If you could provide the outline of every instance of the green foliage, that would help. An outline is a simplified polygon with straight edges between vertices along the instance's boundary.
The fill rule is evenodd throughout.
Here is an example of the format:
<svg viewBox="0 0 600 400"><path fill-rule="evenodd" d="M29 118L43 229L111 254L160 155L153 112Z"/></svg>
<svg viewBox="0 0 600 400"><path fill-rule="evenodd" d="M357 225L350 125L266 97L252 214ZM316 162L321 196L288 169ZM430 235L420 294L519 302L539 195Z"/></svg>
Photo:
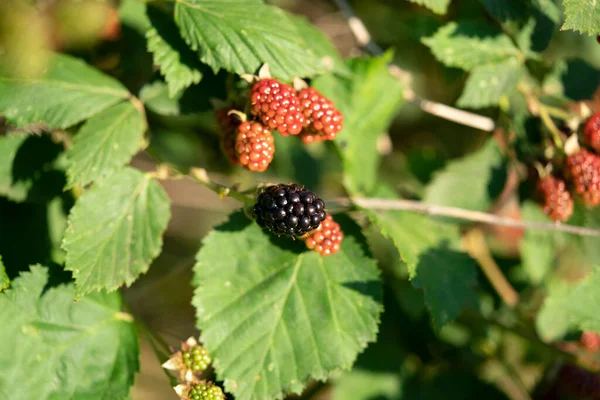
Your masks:
<svg viewBox="0 0 600 400"><path fill-rule="evenodd" d="M380 136L388 127L399 108L403 103L403 85L388 72L387 65L391 55L387 55L379 58L369 58L348 60L347 65L352 72L350 77L342 77L331 74L321 76L313 81L313 86L332 101L345 117L343 130L338 136L335 142L341 155L344 168L344 183L347 190L354 194L368 194L374 190L377 180L380 156L377 150L377 141Z"/></svg>
<svg viewBox="0 0 600 400"><path fill-rule="evenodd" d="M518 58L520 53L507 35L500 33L488 25L471 22L451 22L439 29L433 36L422 39L423 43L430 48L435 57L446 66L460 68L468 71L483 65L500 63L504 61Z"/></svg>
<svg viewBox="0 0 600 400"><path fill-rule="evenodd" d="M449 5L452 0L408 0L410 1L428 8L429 9L438 14L446 14Z"/></svg>
<svg viewBox="0 0 600 400"><path fill-rule="evenodd" d="M433 204L451 206L472 210L483 211L487 210L503 189L506 178L506 161L495 140L489 139L480 149L450 163L441 171L437 173L425 190L424 201ZM464 188L469 190L461 190Z"/></svg>
<svg viewBox="0 0 600 400"><path fill-rule="evenodd" d="M569 29L592 35L596 35L600 34L600 9L595 1L583 0L564 0L565 22L561 29Z"/></svg>
<svg viewBox="0 0 600 400"><path fill-rule="evenodd" d="M463 92L456 104L462 107L480 108L498 105L502 97L511 95L515 90L523 74L523 69L517 60L512 59L502 63L480 66L473 69L470 74Z"/></svg>
<svg viewBox="0 0 600 400"><path fill-rule="evenodd" d="M177 27L174 22L161 12L151 7L148 10L148 16L153 26L147 31L146 36L148 45L148 49L153 55L154 64L158 65L168 85L170 97L174 97L177 93L193 84L199 83L202 78L201 65L195 53L188 48L185 42L179 34Z"/></svg>
<svg viewBox="0 0 600 400"><path fill-rule="evenodd" d="M193 283L196 288L193 303L196 308L199 328L202 332L203 343L213 357L218 376L225 381L225 388L239 400L275 398L286 392L300 392L309 378L324 380L334 369L349 369L357 355L369 342L374 341L381 307L379 275L374 261L365 253L363 239L351 221L342 224L346 237L339 252L329 257L323 257L304 248L303 244L270 236L240 213L232 215L229 222L219 227L207 236L197 257Z"/></svg>
<svg viewBox="0 0 600 400"><path fill-rule="evenodd" d="M12 288L0 294L0 341L3 345L3 350L0 354L0 397L18 400L39 399L117 399L126 397L138 368L138 347L137 334L130 315L119 312L122 305L120 295L100 293L87 296L76 303L72 301L75 294L72 284L46 288L48 281L48 270L40 266L32 266L30 272L24 272L12 282Z"/></svg>
<svg viewBox="0 0 600 400"><path fill-rule="evenodd" d="M142 140L146 124L145 120L132 102L126 101L109 108L92 117L84 124L75 137L72 148L68 151L68 186L70 187L76 184L83 185L102 177L110 174L130 161L142 144Z"/></svg>
<svg viewBox="0 0 600 400"><path fill-rule="evenodd" d="M0 110L10 123L20 126L26 126L30 124L42 124L52 128L66 128L76 124L96 114L127 97L129 93L125 87L117 81L103 74L78 59L63 54L54 54L50 59L45 74L37 79L9 78L0 76Z"/></svg>
<svg viewBox="0 0 600 400"><path fill-rule="evenodd" d="M175 20L179 27L182 36L194 51L198 52L202 62L210 66L215 72L222 69L239 74L255 73L264 62L269 62L273 76L285 80L291 80L294 76L309 77L328 71L329 62L325 57L335 57L332 46L308 44L300 33L305 33L308 28L304 22L298 28L299 20L291 18L279 8L267 5L258 0L229 0L225 8L222 1L206 0L192 0L188 2L177 2L175 9ZM314 40L320 37L323 41L323 35L313 34L310 38ZM318 50L327 50L327 53L317 53Z"/></svg>
<svg viewBox="0 0 600 400"><path fill-rule="evenodd" d="M527 230L520 245L520 249L523 269L531 283L536 285L540 284L550 271L554 263L556 246L554 235L550 232ZM539 205L531 201L527 201L522 206L522 217L524 221L541 222L550 222L550 220L543 212Z"/></svg>
<svg viewBox="0 0 600 400"><path fill-rule="evenodd" d="M596 265L600 265L600 238L597 236L587 236L583 238L583 247L585 252L585 256L590 260ZM583 216L584 220L583 226L593 229L600 229L600 210L596 209L585 209Z"/></svg>
<svg viewBox="0 0 600 400"><path fill-rule="evenodd" d="M146 174L130 168L125 168L93 186L83 194L71 211L69 218L69 224L64 237L63 246L67 253L65 269L73 272L78 297L90 292L105 289L112 292L123 284L130 285L143 273L147 271L151 262L160 252L162 245L162 236L170 217L169 200L159 183Z"/></svg>
<svg viewBox="0 0 600 400"><path fill-rule="evenodd" d="M542 312L548 313L557 312L561 313L568 322L582 330L594 331L600 334L600 316L596 311L600 306L600 271L597 267L594 272L587 277L571 287L564 288L554 292L545 300L544 307Z"/></svg>
<svg viewBox="0 0 600 400"><path fill-rule="evenodd" d="M401 381L398 373L388 372L376 372L358 369L347 373L337 380L334 388L332 400L368 400L376 398L379 399L393 399L398 398L401 393Z"/></svg>
<svg viewBox="0 0 600 400"><path fill-rule="evenodd" d="M6 289L10 286L10 281L6 272L5 266L4 265L2 261L2 257L0 255L0 292L4 291Z"/></svg>

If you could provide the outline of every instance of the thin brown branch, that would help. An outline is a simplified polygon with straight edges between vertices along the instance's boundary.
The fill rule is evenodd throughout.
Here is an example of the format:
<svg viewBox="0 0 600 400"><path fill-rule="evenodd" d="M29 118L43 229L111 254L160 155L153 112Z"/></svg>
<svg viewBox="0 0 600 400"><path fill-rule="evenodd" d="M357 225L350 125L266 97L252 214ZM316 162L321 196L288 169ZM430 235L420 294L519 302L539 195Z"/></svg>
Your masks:
<svg viewBox="0 0 600 400"><path fill-rule="evenodd" d="M489 118L429 100L418 98L407 84L404 95L405 100L420 107L422 111L453 122L485 131L492 132L495 128L495 124L493 120ZM344 16L350 29L356 40L358 45L366 52L376 55L380 55L384 53L383 49L373 41L371 35L361 19L357 17L347 0L335 0L336 4ZM398 65L390 64L390 73L406 83L410 80L406 78L411 74L401 69Z"/></svg>
<svg viewBox="0 0 600 400"><path fill-rule="evenodd" d="M572 233L571 234L583 236L600 236L600 230L570 225L555 223L548 223L518 220L512 218L502 217L492 214L452 207L428 204L419 201L396 199L370 198L357 198L350 199L352 203L361 207L373 210L401 210L419 213L427 215L454 218L466 221L476 222L485 224L496 225L528 229ZM350 201L343 199L337 202L340 204L350 206Z"/></svg>

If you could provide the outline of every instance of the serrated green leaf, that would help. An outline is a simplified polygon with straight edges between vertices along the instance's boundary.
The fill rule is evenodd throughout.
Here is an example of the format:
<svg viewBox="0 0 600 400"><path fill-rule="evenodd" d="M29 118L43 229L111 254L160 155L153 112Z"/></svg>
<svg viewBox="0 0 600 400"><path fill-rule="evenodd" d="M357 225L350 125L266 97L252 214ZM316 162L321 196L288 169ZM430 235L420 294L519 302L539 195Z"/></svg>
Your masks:
<svg viewBox="0 0 600 400"><path fill-rule="evenodd" d="M446 14L449 5L452 0L409 0L410 2L418 4L427 8L438 14Z"/></svg>
<svg viewBox="0 0 600 400"><path fill-rule="evenodd" d="M64 285L44 290L48 280L48 269L35 265L30 271L23 273L12 282L12 288L0 294L0 342L4 345L0 355L0 398L13 400L48 399L115 399L125 397L133 383L135 374L139 370L137 333L130 315L120 312L122 302L119 294L92 294L75 303L73 299L75 293L72 285Z"/></svg>
<svg viewBox="0 0 600 400"><path fill-rule="evenodd" d="M344 183L348 191L354 194L369 194L376 186L380 156L377 150L377 141L381 134L386 131L391 121L399 108L403 103L403 85L395 78L389 74L387 64L390 59L390 55L377 58L365 58L348 60L347 65L352 74L348 77L341 77L331 74L318 77L313 81L312 85L323 94L333 101L336 106L344 115L344 130L338 134L335 143L342 157L344 168Z"/></svg>
<svg viewBox="0 0 600 400"><path fill-rule="evenodd" d="M38 79L23 79L9 78L0 76L0 112L7 118L8 122L20 126L25 126L29 124L42 123L54 129L63 129L76 124L94 115L125 98L129 95L128 90L117 81L105 75L76 58L61 54L54 54L50 59L45 75Z"/></svg>
<svg viewBox="0 0 600 400"><path fill-rule="evenodd" d="M474 306L477 302L477 297L474 291L476 283L475 262L467 255L459 251L460 245L460 236L457 226L426 216L404 211L369 210L363 209L366 214L379 228L382 234L393 241L400 254L401 259L407 264L410 278L414 286L423 289L426 303L432 316L435 327L439 330L448 322L456 318L465 306Z"/></svg>
<svg viewBox="0 0 600 400"><path fill-rule="evenodd" d="M570 284L563 280L557 280L549 282L549 293L546 300L535 316L535 325L536 331L542 340L549 342L558 340L565 336L574 326L569 315L570 311L562 306L561 302L553 301L548 299L558 299L568 297L575 286L574 284Z"/></svg>
<svg viewBox="0 0 600 400"><path fill-rule="evenodd" d="M468 71L480 66L492 63L498 63L508 60L517 60L520 55L519 51L514 45L508 36L500 33L487 25L471 22L451 22L438 30L433 36L421 39L423 43L430 48L435 57L446 66L460 68Z"/></svg>
<svg viewBox="0 0 600 400"><path fill-rule="evenodd" d="M561 29L569 29L592 35L600 34L600 5L597 0L563 0L564 5L565 21Z"/></svg>
<svg viewBox="0 0 600 400"><path fill-rule="evenodd" d="M399 373L374 371L358 369L344 373L340 378L336 380L333 389L332 400L389 400L401 398L402 388L402 381Z"/></svg>
<svg viewBox="0 0 600 400"><path fill-rule="evenodd" d="M569 323L583 330L600 333L600 313L597 312L600 308L600 268L596 268L594 272L584 279L580 281L574 286L555 291L546 299L542 311L549 312L553 310L562 310Z"/></svg>
<svg viewBox="0 0 600 400"><path fill-rule="evenodd" d="M173 97L182 90L194 84L199 83L202 78L201 65L196 54L189 48L179 34L177 27L172 20L163 13L151 7L147 9L148 16L153 26L146 32L146 36L148 49L153 55L154 64L158 65L163 76L164 76L169 88L169 96Z"/></svg>
<svg viewBox="0 0 600 400"><path fill-rule="evenodd" d="M343 227L345 235L341 250L333 256L324 257L306 249L301 242L277 238L266 233L240 213L232 215L229 222L219 227L206 237L198 254L193 283L196 287L193 303L197 311L198 328L202 331L202 341L213 357L217 376L225 382L225 388L239 400L280 398L285 391L299 393L309 378L324 380L333 370L350 368L359 352L375 339L381 306L379 275L374 261L363 250L363 239L357 231L357 227L345 218L338 221Z"/></svg>
<svg viewBox="0 0 600 400"><path fill-rule="evenodd" d="M140 147L146 125L145 119L130 101L125 101L103 111L86 121L73 140L73 146L68 152L69 167L67 171L68 177L68 187L78 184L85 185L92 181L112 173L130 161Z"/></svg>
<svg viewBox="0 0 600 400"><path fill-rule="evenodd" d="M520 80L524 73L523 66L515 59L511 59L502 63L486 65L474 68L468 78L461 96L457 101L457 105L461 107L478 108L493 106L498 104L502 96L509 96L515 91Z"/></svg>
<svg viewBox="0 0 600 400"><path fill-rule="evenodd" d="M506 160L494 139L489 139L480 149L459 159L452 161L441 171L437 173L425 190L424 201L432 204L450 206L480 211L487 210L503 189L507 175L506 166ZM461 188L468 188L468 190L461 190Z"/></svg>
<svg viewBox="0 0 600 400"><path fill-rule="evenodd" d="M294 76L309 77L328 71L327 60L321 60L300 34L295 24L283 10L273 6L266 5L256 0L193 0L185 1L178 0L175 9L175 19L180 29L181 34L194 51L198 51L201 61L209 65L215 72L222 69L239 74L255 73L263 63L269 62L273 77L290 81Z"/></svg>
<svg viewBox="0 0 600 400"><path fill-rule="evenodd" d="M556 251L556 245L553 233L539 230L527 229L520 243L520 249L522 266L529 279L532 284L539 285L551 270L553 265ZM521 213L523 220L537 222L552 222L544 213L539 205L532 201L525 201L521 208Z"/></svg>
<svg viewBox="0 0 600 400"><path fill-rule="evenodd" d="M562 16L560 7L556 3L554 0L532 0L532 5L540 12L544 15L548 17L553 23L558 24L560 21Z"/></svg>
<svg viewBox="0 0 600 400"><path fill-rule="evenodd" d="M583 248L586 258L596 265L600 265L600 237L596 236L585 236L582 238L583 242ZM600 209L596 208L585 208L583 215L583 225L588 228L595 229L600 229Z"/></svg>
<svg viewBox="0 0 600 400"><path fill-rule="evenodd" d="M10 284L10 281L6 272L5 266L4 265L2 261L2 257L0 254L0 292L1 292L8 288Z"/></svg>
<svg viewBox="0 0 600 400"><path fill-rule="evenodd" d="M0 196L4 196L15 202L29 201L34 202L45 202L62 193L65 181L63 160L61 156L62 146L53 142L49 136L6 135L0 138Z"/></svg>
<svg viewBox="0 0 600 400"><path fill-rule="evenodd" d="M71 211L68 225L63 242L63 247L67 252L65 269L73 272L78 296L102 289L112 291L124 284L129 286L143 273L147 271L151 262L160 252L162 245L162 235L170 218L169 199L160 184L146 174L131 168L126 168L99 182L81 196Z"/></svg>

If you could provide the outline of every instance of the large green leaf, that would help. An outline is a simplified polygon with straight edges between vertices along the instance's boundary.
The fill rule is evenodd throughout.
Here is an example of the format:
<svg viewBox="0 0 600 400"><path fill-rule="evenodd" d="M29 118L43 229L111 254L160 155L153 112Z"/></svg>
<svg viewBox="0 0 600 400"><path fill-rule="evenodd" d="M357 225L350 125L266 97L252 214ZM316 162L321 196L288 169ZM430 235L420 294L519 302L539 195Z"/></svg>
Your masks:
<svg viewBox="0 0 600 400"><path fill-rule="evenodd" d="M375 188L380 157L377 148L377 141L381 134L386 131L392 119L403 102L403 85L395 78L390 75L386 66L391 58L387 55L379 58L365 58L348 60L347 65L352 73L349 77L340 77L332 74L319 77L313 81L313 86L333 101L336 106L344 114L344 128L335 141L343 160L345 187L353 194L368 194Z"/></svg>
<svg viewBox="0 0 600 400"><path fill-rule="evenodd" d="M465 70L470 70L478 66L505 61L511 59L517 59L520 53L507 35L501 34L487 25L470 22L451 22L438 30L433 36L421 39L423 43L430 48L436 58L447 66L461 68Z"/></svg>
<svg viewBox="0 0 600 400"><path fill-rule="evenodd" d="M20 136L10 136L0 137L0 195L5 196L16 201L22 201L26 198L27 190L23 185L15 185L13 177L13 163L19 149L27 137L22 135Z"/></svg>
<svg viewBox="0 0 600 400"><path fill-rule="evenodd" d="M432 204L450 206L481 211L487 210L503 189L506 178L506 161L494 139L489 139L480 149L457 160L450 162L441 172L437 173L425 190L424 201Z"/></svg>
<svg viewBox="0 0 600 400"><path fill-rule="evenodd" d="M168 85L170 98L174 96L179 92L193 84L197 84L202 78L201 65L195 53L189 48L181 37L176 26L171 18L169 18L162 12L156 10L152 7L148 7L147 12L153 27L146 32L147 44L148 49L153 55L154 64L158 65Z"/></svg>
<svg viewBox="0 0 600 400"><path fill-rule="evenodd" d="M471 72L461 96L457 101L457 105L461 107L480 108L492 106L496 106L499 102L502 96L508 96L514 93L520 80L525 70L518 60L514 59L510 59L502 63L485 65L474 68Z"/></svg>
<svg viewBox="0 0 600 400"><path fill-rule="evenodd" d="M102 293L90 295L77 302L72 302L75 293L72 285L64 285L44 290L48 280L47 268L35 266L12 282L12 288L0 294L0 341L2 348L0 355L0 398L14 400L77 399L121 399L127 395L139 368L137 333L131 316L120 311L122 303L119 293L108 294Z"/></svg>
<svg viewBox="0 0 600 400"><path fill-rule="evenodd" d="M374 261L364 252L362 238L354 224L344 219L340 221L346 235L340 252L328 257L323 257L312 251L308 251L301 242L277 238L264 232L241 213L231 215L230 221L219 227L204 239L203 246L198 254L193 283L196 288L193 303L197 311L198 328L202 331L202 341L213 357L218 377L225 381L225 388L239 400L280 398L286 392L300 392L309 378L324 380L333 370L350 368L358 353L374 340L381 308L379 275Z"/></svg>
<svg viewBox="0 0 600 400"><path fill-rule="evenodd" d="M556 243L552 232L528 229L525 233L520 245L522 265L525 272L531 283L539 285L551 270L554 260L556 252ZM544 213L539 205L532 201L526 201L522 207L522 217L524 221L543 222L552 222Z"/></svg>
<svg viewBox="0 0 600 400"><path fill-rule="evenodd" d="M68 154L69 166L67 171L68 175L68 186L79 184L84 185L103 176L107 176L130 161L132 157L140 147L146 125L145 119L130 101L125 101L103 111L86 121L73 140L73 145Z"/></svg>
<svg viewBox="0 0 600 400"><path fill-rule="evenodd" d="M593 273L573 286L554 291L545 301L543 308L541 312L554 314L558 310L568 322L582 330L588 330L600 333L600 300L600 268L597 268Z"/></svg>
<svg viewBox="0 0 600 400"><path fill-rule="evenodd" d="M426 304L431 314L435 327L439 330L448 322L456 318L464 307L477 305L477 298L474 288L477 284L475 262L466 254L460 251L460 234L456 225L435 218L406 211L375 210L363 209L365 213L375 224L384 236L391 239L408 268L409 276L414 286L423 290ZM395 198L390 191L383 187L378 187L377 197Z"/></svg>
<svg viewBox="0 0 600 400"><path fill-rule="evenodd" d="M561 29L570 29L591 35L595 35L600 34L600 6L596 0L564 0L565 15L566 17L565 22Z"/></svg>
<svg viewBox="0 0 600 400"><path fill-rule="evenodd" d="M76 58L60 54L54 54L50 59L45 75L38 79L25 79L9 78L0 76L0 111L10 123L20 126L37 123L42 123L52 128L66 128L82 121L129 96L128 90L117 81L105 75Z"/></svg>
<svg viewBox="0 0 600 400"><path fill-rule="evenodd" d="M600 237L596 236L583 236L583 247L586 259L597 265L600 265ZM583 212L583 225L588 228L595 229L600 229L600 208L586 208Z"/></svg>
<svg viewBox="0 0 600 400"><path fill-rule="evenodd" d="M446 14L449 5L452 0L408 0L414 3L424 6L438 14Z"/></svg>
<svg viewBox="0 0 600 400"><path fill-rule="evenodd" d="M83 194L71 211L68 225L63 242L63 248L67 251L65 268L73 272L78 296L97 290L105 289L109 291L116 290L120 285L133 283L139 275L147 271L151 262L160 252L162 245L162 235L170 218L169 199L160 184L146 174L131 168L125 168L97 184Z"/></svg>
<svg viewBox="0 0 600 400"><path fill-rule="evenodd" d="M325 55L315 53L310 43L304 39L294 21L282 10L273 6L266 5L256 0L178 0L175 9L175 19L183 37L193 50L199 52L201 61L209 65L215 71L222 69L238 74L253 73L265 62L270 63L272 75L283 80L289 80L295 76L308 77L328 71L328 60L321 58Z"/></svg>
<svg viewBox="0 0 600 400"><path fill-rule="evenodd" d="M8 288L10 284L10 281L6 272L5 266L4 265L2 261L2 257L0 255L0 292Z"/></svg>

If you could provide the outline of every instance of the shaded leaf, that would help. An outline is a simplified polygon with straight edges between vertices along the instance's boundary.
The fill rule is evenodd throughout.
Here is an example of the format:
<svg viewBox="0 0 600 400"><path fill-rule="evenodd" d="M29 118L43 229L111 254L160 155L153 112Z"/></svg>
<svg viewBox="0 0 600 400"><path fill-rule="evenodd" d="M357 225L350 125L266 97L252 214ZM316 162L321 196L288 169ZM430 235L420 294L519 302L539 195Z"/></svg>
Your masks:
<svg viewBox="0 0 600 400"><path fill-rule="evenodd" d="M52 128L66 128L82 121L117 103L129 95L127 89L114 79L105 75L78 59L70 56L55 53L50 59L45 75L39 79L25 79L9 78L0 76L0 110L10 123L20 126L36 123L43 123Z"/></svg>
<svg viewBox="0 0 600 400"><path fill-rule="evenodd" d="M487 25L471 22L451 22L438 30L433 36L421 39L423 43L430 48L435 57L446 66L461 68L465 70L471 70L476 67L493 63L498 63L508 60L516 60L520 53L508 36L501 34Z"/></svg>
<svg viewBox="0 0 600 400"><path fill-rule="evenodd" d="M403 85L395 78L389 74L387 64L390 59L390 54L377 58L365 58L348 60L347 65L352 72L350 77L340 77L332 74L319 77L314 80L312 85L323 94L334 102L335 106L344 114L344 130L338 134L335 143L342 157L344 169L344 183L348 191L354 194L369 194L376 186L380 156L377 150L377 141L380 135L386 131L392 119L403 102Z"/></svg>
<svg viewBox="0 0 600 400"><path fill-rule="evenodd" d="M193 303L196 308L198 328L202 330L202 341L213 357L217 376L225 382L225 388L239 400L277 398L286 392L300 392L309 378L324 380L333 370L350 368L358 353L375 339L381 306L379 275L374 261L363 250L363 240L354 224L344 218L340 220L346 236L339 252L329 257L322 257L315 252L306 250L302 243L269 235L245 217L243 213L236 213L225 223L206 237L198 254L193 283L196 287Z"/></svg>
<svg viewBox="0 0 600 400"><path fill-rule="evenodd" d="M146 36L148 49L153 55L154 64L158 65L163 76L168 85L170 98L174 96L179 92L193 84L199 83L202 78L201 65L196 54L191 51L179 34L177 27L172 20L163 13L154 9L153 7L149 7L147 11L152 27L146 32Z"/></svg>
<svg viewBox="0 0 600 400"><path fill-rule="evenodd" d="M264 62L269 63L274 77L285 80L291 80L294 76L307 77L327 71L326 61L320 59L301 35L295 24L283 10L273 6L266 5L256 0L229 0L225 3L221 0L192 0L184 2L177 2L175 9L175 20L183 37L193 50L199 52L200 60L211 67L216 73L220 68L236 74L255 73Z"/></svg>
<svg viewBox="0 0 600 400"><path fill-rule="evenodd" d="M10 284L10 281L6 272L5 266L4 265L2 261L2 256L0 256L0 292L8 288Z"/></svg>
<svg viewBox="0 0 600 400"><path fill-rule="evenodd" d="M585 236L582 238L583 242L583 248L586 258L596 265L600 265L600 237L596 236ZM583 212L583 225L588 228L595 229L600 229L600 209L596 208L586 208Z"/></svg>
<svg viewBox="0 0 600 400"><path fill-rule="evenodd" d="M480 108L494 106L498 104L502 96L509 96L515 91L524 71L522 65L515 59L511 59L502 63L486 65L474 68L468 78L465 87L461 96L458 100L457 105L461 107Z"/></svg>
<svg viewBox="0 0 600 400"><path fill-rule="evenodd" d="M563 0L564 5L565 21L561 29L569 29L592 35L600 34L600 8L595 0Z"/></svg>
<svg viewBox="0 0 600 400"><path fill-rule="evenodd" d="M119 294L94 294L81 299L78 303L73 302L74 292L72 285L63 285L43 291L48 281L47 268L35 266L12 282L12 288L0 294L0 341L3 345L3 350L0 354L0 398L17 400L44 399L115 399L126 397L139 367L137 334L131 316L120 312L122 302Z"/></svg>
<svg viewBox="0 0 600 400"><path fill-rule="evenodd" d="M63 242L63 247L67 252L65 269L73 272L78 296L101 289L112 291L124 284L129 286L143 273L147 271L151 262L160 252L162 245L162 235L170 218L169 199L160 184L146 174L131 168L126 168L97 183L82 195L71 211L68 225Z"/></svg>
<svg viewBox="0 0 600 400"><path fill-rule="evenodd" d="M101 177L109 175L130 161L141 145L146 123L145 119L130 101L125 101L109 108L89 119L82 127L74 138L72 147L68 152L68 186L70 187L76 184L85 185Z"/></svg>
<svg viewBox="0 0 600 400"><path fill-rule="evenodd" d="M424 201L432 204L450 206L481 211L487 210L503 189L507 177L506 160L494 139L489 139L480 149L459 159L452 161L442 170L436 174L425 190Z"/></svg>

